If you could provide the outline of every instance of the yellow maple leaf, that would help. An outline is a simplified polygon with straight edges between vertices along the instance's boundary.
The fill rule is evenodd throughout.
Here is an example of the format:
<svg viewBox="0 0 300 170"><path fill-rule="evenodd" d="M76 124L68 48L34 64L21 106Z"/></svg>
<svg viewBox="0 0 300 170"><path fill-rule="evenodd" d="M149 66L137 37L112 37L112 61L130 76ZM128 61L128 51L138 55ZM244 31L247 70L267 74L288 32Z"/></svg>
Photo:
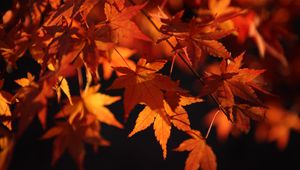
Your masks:
<svg viewBox="0 0 300 170"><path fill-rule="evenodd" d="M9 116L10 118L11 114L10 108L9 106L10 102L5 98L3 96L0 91L0 115L7 116ZM2 122L10 131L11 129L11 121L4 121Z"/></svg>
<svg viewBox="0 0 300 170"><path fill-rule="evenodd" d="M21 78L14 81L19 85L23 87L29 86L34 82L35 76L34 76L30 73L28 71L27 76L27 78Z"/></svg>
<svg viewBox="0 0 300 170"><path fill-rule="evenodd" d="M119 128L123 128L123 125L117 121L117 120L114 116L106 106L111 104L121 99L120 98L119 96L115 97L109 96L104 94L98 93L97 92L101 86L97 85L96 86L88 87L83 93L82 91L81 97L72 97L73 105L69 104L68 104L58 113L56 117L64 117L69 116L68 120L72 125L72 123L77 116L79 116L79 118L83 118L86 114L91 114L96 117L99 121Z"/></svg>
<svg viewBox="0 0 300 170"><path fill-rule="evenodd" d="M69 86L67 81L64 77L60 76L58 79L58 87L57 85L56 90L58 101L60 101L61 95L61 91L63 91L63 92L67 97L71 105L73 105L73 104L70 92Z"/></svg>

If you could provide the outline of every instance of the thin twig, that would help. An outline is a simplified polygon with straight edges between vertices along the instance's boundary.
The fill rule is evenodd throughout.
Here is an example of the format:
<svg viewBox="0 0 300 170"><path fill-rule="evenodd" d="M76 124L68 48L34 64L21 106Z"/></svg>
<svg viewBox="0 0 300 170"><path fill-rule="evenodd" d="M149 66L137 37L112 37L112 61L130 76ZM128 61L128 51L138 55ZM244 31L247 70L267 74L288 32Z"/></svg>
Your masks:
<svg viewBox="0 0 300 170"><path fill-rule="evenodd" d="M114 47L114 49L122 59L129 69L131 69L129 65L126 61L125 59L119 51Z"/></svg>
<svg viewBox="0 0 300 170"><path fill-rule="evenodd" d="M77 68L78 80L79 88L82 89L83 87L83 78L82 73L80 68Z"/></svg>

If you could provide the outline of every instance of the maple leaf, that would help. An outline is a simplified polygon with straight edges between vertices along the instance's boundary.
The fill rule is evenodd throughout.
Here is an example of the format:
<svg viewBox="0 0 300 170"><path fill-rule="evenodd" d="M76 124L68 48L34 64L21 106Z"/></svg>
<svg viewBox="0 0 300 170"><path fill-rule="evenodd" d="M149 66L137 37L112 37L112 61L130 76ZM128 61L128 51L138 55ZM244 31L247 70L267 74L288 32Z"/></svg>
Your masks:
<svg viewBox="0 0 300 170"><path fill-rule="evenodd" d="M172 123L178 130L187 131L191 130L190 126L190 122L186 110L182 107L190 104L202 101L201 99L194 97L188 96L178 95L178 104L173 109L167 101L164 101L164 110L160 109L154 110L147 106L140 112L138 117L134 128L128 136L130 137L139 132L147 128L153 123L153 128L155 133L155 137L162 147L164 160L167 155L167 143L170 136L171 131L171 127ZM173 98L168 100L169 101L175 98ZM174 92L171 93L175 94Z"/></svg>
<svg viewBox="0 0 300 170"><path fill-rule="evenodd" d="M149 63L147 63L145 59L140 59L138 62L135 70L125 67L115 67L116 71L124 74L116 79L110 87L109 89L116 89L125 88L124 97L124 103L125 119L129 116L130 111L139 103L144 103L148 106L153 110L164 108L163 103L163 91L178 91L182 90L178 86L178 84L172 81L169 77L156 73L158 71L166 64L166 60L159 60Z"/></svg>
<svg viewBox="0 0 300 170"><path fill-rule="evenodd" d="M213 14L214 15L219 15L225 12L229 5L230 5L231 1L232 0L209 0L208 3L209 8Z"/></svg>
<svg viewBox="0 0 300 170"><path fill-rule="evenodd" d="M0 124L0 169L4 170L8 168L9 163L12 156L14 146L14 142L11 136L12 136L12 115L10 109L9 104L11 104L10 100L12 98L10 94L2 90L0 90L0 117L1 115ZM1 89L5 81L1 80L0 81L0 89Z"/></svg>
<svg viewBox="0 0 300 170"><path fill-rule="evenodd" d="M72 101L72 100L69 87L67 80L63 77L62 76L58 78L58 84L56 88L56 90L58 101L60 101L61 95L61 91L63 91L63 92L67 97L71 105L73 104Z"/></svg>
<svg viewBox="0 0 300 170"><path fill-rule="evenodd" d="M36 116L37 116L43 128L46 128L46 122L48 98L53 97L54 93L53 88L56 86L60 72L50 72L43 77L40 77L40 80L36 82L34 80L35 77L29 73L27 73L27 78L22 78L14 81L22 87L17 92L14 97L16 104L16 106L13 111L13 115L19 118L18 126L17 137L20 137Z"/></svg>
<svg viewBox="0 0 300 170"><path fill-rule="evenodd" d="M127 7L124 6L125 1L121 0L113 0L115 1L110 1L106 3L105 4L104 11L106 16L107 22L111 29L114 37L113 39L117 41L121 38L127 38L131 37L147 41L152 41L145 34L141 32L137 25L132 21L131 20L141 9L145 7L147 3L141 4L143 5L138 5Z"/></svg>
<svg viewBox="0 0 300 170"><path fill-rule="evenodd" d="M230 6L231 2L231 0L209 0L208 2L209 12L212 18L214 18L214 21L212 22L221 22L217 25L221 28L225 30L231 30L236 28L234 24L233 19L234 19L241 15L245 13L245 10L240 9L242 8ZM200 9L198 13L204 13ZM233 32L233 34L236 34L236 32Z"/></svg>
<svg viewBox="0 0 300 170"><path fill-rule="evenodd" d="M47 139L52 137L57 136L53 144L52 164L55 164L56 162L65 150L68 150L72 156L75 161L76 159L77 166L79 166L81 170L83 166L83 160L85 153L84 146L81 140L80 136L75 133L75 129L67 123L61 123L51 129L45 133L42 137L42 139Z"/></svg>
<svg viewBox="0 0 300 170"><path fill-rule="evenodd" d="M75 20L69 20L68 18L64 18L64 19L54 25L44 25L41 30L42 34L36 36L35 41L31 49L31 52L34 57L42 66L42 73L44 72L49 64L53 65L56 71L62 70L76 60L81 52L85 46L85 42L86 38L81 38L84 33L84 30L79 22Z"/></svg>
<svg viewBox="0 0 300 170"><path fill-rule="evenodd" d="M5 91L1 90L0 90L0 136L0 168L6 169L4 167L8 164L5 162L6 156L10 157L6 154L12 154L8 152L13 152L9 149L10 147L10 143L12 143L11 137L12 133L12 115L10 110L10 106L12 98L11 94ZM3 83L4 85L4 80L1 80L0 78L0 89L2 89Z"/></svg>
<svg viewBox="0 0 300 170"><path fill-rule="evenodd" d="M180 92L180 93L172 91L168 91L163 95L165 96L164 99L166 101L165 110L172 124L178 129L184 131L189 131L190 129L190 124L187 112L184 108L184 106L187 106L196 103L202 102L203 100L197 97L191 96L189 94Z"/></svg>
<svg viewBox="0 0 300 170"><path fill-rule="evenodd" d="M59 58L63 63L63 60L69 62L72 66L73 61L82 64L74 64L76 68L80 67L84 63L95 79L99 81L98 68L99 64L106 58L109 58L109 51L113 49L114 45L111 40L108 28L106 25L96 26L88 24L84 25L79 21L73 20L68 22L68 26L63 26L62 33L60 36L53 39L50 44L49 55L51 56L47 57L51 59L55 58ZM59 46L56 44L61 44L61 43L65 44ZM62 63L61 62L61 67L64 67Z"/></svg>
<svg viewBox="0 0 300 170"><path fill-rule="evenodd" d="M235 96L248 102L253 105L258 106L264 106L262 102L258 98L254 90L259 90L265 92L255 80L265 70L259 70L244 68L240 68L242 63L243 57L243 53L232 61L228 60L227 63L225 60L221 63L219 73L213 74L205 78L205 84L199 96L203 95L212 94L216 95L220 103L228 112L226 116L229 120L233 121L236 128L243 132L248 132L250 127L250 122L249 118L256 120L262 120L264 117L265 109L262 107L252 107L252 109L250 105L237 104L235 100Z"/></svg>
<svg viewBox="0 0 300 170"><path fill-rule="evenodd" d="M98 70L98 65L100 64L100 60L106 56L105 52L113 47L113 43L110 41L107 28L103 26L95 28L95 26L86 24L86 25L81 24L81 21L67 19L62 20L60 25L52 25L43 27L47 32L50 36L55 37L48 44L46 48L47 52L43 60L43 68L49 64L48 61L55 65L55 64L60 63L60 67L65 67L62 63L68 61L68 65L72 65L77 68L83 65L81 64L72 64L78 61L85 64L89 70L97 80L99 79ZM37 52L41 51L37 48L44 48L38 46L31 51L37 50ZM61 71L63 68L60 68Z"/></svg>
<svg viewBox="0 0 300 170"><path fill-rule="evenodd" d="M123 125L117 121L113 114L111 113L109 109L104 106L109 105L121 99L119 98L121 97L112 97L104 94L98 93L96 92L99 90L100 86L98 84L97 86L87 87L85 91L81 93L81 97L72 97L73 105L69 104L63 107L61 111L55 116L58 117L56 118L69 116L68 120L72 124L76 117L82 118L87 115L91 114L92 115L99 121L119 128L123 128Z"/></svg>
<svg viewBox="0 0 300 170"><path fill-rule="evenodd" d="M87 16L95 5L100 1L98 0L70 0L68 1L67 1L63 4L58 7L60 8L58 8L52 12L50 16L46 19L45 24L50 25L52 25L58 22L63 18L73 19L74 18L80 14L83 19L85 20ZM49 3L53 6L51 2Z"/></svg>
<svg viewBox="0 0 300 170"><path fill-rule="evenodd" d="M10 130L12 130L10 118L12 116L9 105L11 103L1 94L5 92L4 91L0 91L0 116L4 118L7 118L7 120L3 119L5 120L0 120L3 125Z"/></svg>
<svg viewBox="0 0 300 170"><path fill-rule="evenodd" d="M56 9L61 5L61 1L59 0L49 0L49 2L50 6L54 9Z"/></svg>
<svg viewBox="0 0 300 170"><path fill-rule="evenodd" d="M185 170L198 170L199 168L203 170L216 170L217 168L216 157L213 151L210 146L207 145L205 140L201 135L199 131L197 131L193 130L191 135L193 138L185 140L175 149L173 150L182 152L183 151L188 151L190 152L187 159L185 163Z"/></svg>
<svg viewBox="0 0 300 170"><path fill-rule="evenodd" d="M245 13L245 10L240 9L242 8L230 6L231 0L209 0L208 3L209 11L211 14L215 21L212 22L217 22L224 21L220 24L220 28L221 27L229 29L235 28L234 27L232 20L233 19L240 15Z"/></svg>
<svg viewBox="0 0 300 170"><path fill-rule="evenodd" d="M89 119L83 119L72 124L66 122L57 123L57 125L48 130L40 139L47 139L55 137L55 139L53 144L52 165L54 165L64 152L67 150L72 157L75 161L79 169L83 170L83 162L85 154L84 142L91 143L96 147L101 146L108 146L109 142L102 138L99 133L100 127L98 122L93 120L92 119L91 124ZM85 117L86 118L89 116Z"/></svg>
<svg viewBox="0 0 300 170"><path fill-rule="evenodd" d="M223 60L220 66L220 73L212 73L212 75L205 78L205 84L200 94L201 95L205 95L216 92L224 94L219 96L224 96L225 98L223 101L229 106L234 104L234 96L238 96L240 98L253 103L257 105L262 105L255 93L254 89L259 91L261 85L254 81L256 78L266 70L260 70L244 68L240 68L244 53L242 53L232 61L228 60ZM265 90L261 90L262 92L266 92ZM228 101L224 101L224 100L228 99Z"/></svg>
<svg viewBox="0 0 300 170"><path fill-rule="evenodd" d="M48 1L30 1L22 2L14 3L12 9L7 11L6 12L3 17L3 25L1 24L5 29L4 30L5 33L4 36L1 36L0 45L0 52L5 58L10 65L15 66L15 62L22 57L28 48L32 45L31 38L32 36L39 27L41 23L42 17L42 13L44 13L47 5ZM28 6L32 7L29 10L25 10Z"/></svg>
<svg viewBox="0 0 300 170"><path fill-rule="evenodd" d="M100 130L100 124L95 116L90 114L85 116L82 118L77 118L71 124L68 122L60 122L55 126L48 130L40 139L47 139L55 137L53 145L52 161L52 165L54 165L64 152L67 150L77 164L78 169L83 169L83 162L85 153L84 142L94 145L94 150L97 150L98 146L108 146L109 142L102 137L99 132Z"/></svg>
<svg viewBox="0 0 300 170"><path fill-rule="evenodd" d="M295 37L285 29L280 22L281 18L275 18L281 15L275 15L281 11L276 11L274 15L271 16L266 23L263 23L261 18L253 11L249 11L246 15L237 17L233 19L234 24L238 29L238 42L243 43L248 38L252 38L257 46L260 55L263 59L266 55L267 52L271 56L278 60L284 67L288 67L288 62L285 56L283 48L278 37L274 38L274 35L281 34L285 34L281 37ZM275 32L279 30L280 34Z"/></svg>
<svg viewBox="0 0 300 170"><path fill-rule="evenodd" d="M256 140L260 142L265 141L272 142L272 141L276 142L277 146L280 150L284 150L287 146L290 138L290 133L291 131L300 132L300 119L297 113L293 111L285 109L280 103L273 102L273 103L268 104L269 109L266 113L266 117L265 121L259 123L257 126L255 133Z"/></svg>
<svg viewBox="0 0 300 170"><path fill-rule="evenodd" d="M187 23L181 21L181 17L183 13L179 13L172 18L165 19L161 19L163 24L160 28L160 31L166 36L157 42L168 39L173 36L176 38L177 42L176 49L182 49L186 54L189 58L188 59L191 65L196 64L207 54L217 57L226 58L230 58L231 56L224 46L216 40L226 37L234 31L233 29L220 29L216 27L217 26L209 23L210 22L200 23L194 19Z"/></svg>
<svg viewBox="0 0 300 170"><path fill-rule="evenodd" d="M100 129L100 122L102 122L119 128L123 128L123 125L119 123L111 112L105 106L111 104L120 99L120 97L113 97L103 94L97 92L100 87L99 85L90 87L87 85L85 90L81 93L81 97L72 96L73 104L69 103L63 107L61 111L57 113L56 118L68 117L68 121L57 125L49 130L43 135L42 139L47 139L56 136L54 143L53 152L52 164L54 164L61 156L64 151L67 150L76 162L78 167L82 169L83 167L83 161L85 153L83 142L89 143L93 145L95 150L100 146L106 146L110 144L107 141L101 137L99 133Z"/></svg>
<svg viewBox="0 0 300 170"><path fill-rule="evenodd" d="M35 76L34 76L30 73L28 71L27 76L27 78L22 78L15 80L16 83L22 87L26 87L32 85L30 84L34 83Z"/></svg>
<svg viewBox="0 0 300 170"><path fill-rule="evenodd" d="M30 43L29 42L29 34L25 32L25 31L21 29L21 25L19 24L12 29L5 33L5 37L1 37L0 44L0 52L1 54L9 64L14 66L16 61L23 56Z"/></svg>
<svg viewBox="0 0 300 170"><path fill-rule="evenodd" d="M243 132L244 133L248 133L250 129L250 118L257 121L261 121L265 119L265 116L267 109L262 107L255 107L248 105L244 104L240 104L232 107L231 113L230 113L232 117L231 120L233 120L233 124L237 131L235 133Z"/></svg>
<svg viewBox="0 0 300 170"><path fill-rule="evenodd" d="M17 103L16 107L13 112L15 116L20 117L20 119L18 125L18 129L17 136L20 137L35 117L37 115L43 128L47 127L46 126L47 103L47 98L52 97L53 93L52 88L54 85L53 81L54 82L52 78L36 83L32 81L29 86L25 86L18 91L16 95L16 99L17 98L19 102Z"/></svg>
<svg viewBox="0 0 300 170"><path fill-rule="evenodd" d="M7 136L2 136L0 139L0 150L1 148L0 155L0 168L3 170L4 170L8 169L10 161L11 161L14 149L15 143L15 142L11 137ZM2 133L1 135L3 135Z"/></svg>

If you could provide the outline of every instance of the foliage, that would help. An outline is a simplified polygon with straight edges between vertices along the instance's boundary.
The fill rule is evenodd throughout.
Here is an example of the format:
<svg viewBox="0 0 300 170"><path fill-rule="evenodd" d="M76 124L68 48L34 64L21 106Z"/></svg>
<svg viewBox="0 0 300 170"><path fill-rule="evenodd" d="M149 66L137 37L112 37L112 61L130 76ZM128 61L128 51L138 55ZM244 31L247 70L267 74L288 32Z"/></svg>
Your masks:
<svg viewBox="0 0 300 170"><path fill-rule="evenodd" d="M212 126L216 126L218 139L225 140L231 134L238 136L251 130L253 121L255 134L258 141L276 141L279 149L283 149L288 145L290 130L300 132L299 97L296 93L288 100L291 104L284 103L287 96L282 95L279 89L283 85L276 77L295 79L300 74L296 49L300 44L292 28L293 19L299 17L299 12L291 7L299 5L298 1L280 1L276 4L271 1L227 0L179 1L166 0L162 1L102 0L48 0L26 1L13 0L9 9L4 11L0 25L0 56L2 61L0 83L0 169L7 169L15 147L36 117L45 133L39 138L45 140L53 138L52 166L58 161L64 152L68 152L79 169L84 169L85 145L91 145L96 152L99 146L107 146L111 143L103 137L101 128L103 124L122 129L124 125L117 115L123 112L124 122L135 112L138 104L144 108L139 112L133 129L128 138L146 129L152 125L156 139L161 146L163 158L167 158L169 140L172 135L171 129L177 129L191 137L181 143L174 151L190 151L185 164L185 169L194 169L213 170L217 169L217 157L207 141ZM203 129L195 129L193 123L201 121L191 121L188 106L213 103L215 107L214 111L206 113L200 111L208 128L205 136L200 133ZM37 63L38 73L22 72L16 63L28 56ZM120 100L124 103L117 114L110 112L109 106ZM173 71L174 69L186 76L194 77L194 82L184 82ZM49 106L56 101L60 110L54 114L50 113ZM19 78L11 82L7 76L17 71ZM287 81L286 86L297 87L298 82ZM185 87L183 83L191 83L193 87ZM56 122L54 126L48 124L51 120ZM119 95L110 96L111 91ZM124 93L122 98L120 92L120 88ZM73 80L78 80L75 86ZM112 85L106 88L112 80ZM270 86L274 92L270 93Z"/></svg>

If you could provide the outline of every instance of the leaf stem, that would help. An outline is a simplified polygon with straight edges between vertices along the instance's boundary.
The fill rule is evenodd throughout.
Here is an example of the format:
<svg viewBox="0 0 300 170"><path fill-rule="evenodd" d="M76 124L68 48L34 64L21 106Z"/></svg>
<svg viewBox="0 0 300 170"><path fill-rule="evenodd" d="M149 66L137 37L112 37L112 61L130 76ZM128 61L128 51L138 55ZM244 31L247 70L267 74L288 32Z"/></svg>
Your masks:
<svg viewBox="0 0 300 170"><path fill-rule="evenodd" d="M175 118L171 118L171 120L175 120L180 122L185 125L190 126L190 124L189 124L186 122L185 122L182 120Z"/></svg>
<svg viewBox="0 0 300 170"><path fill-rule="evenodd" d="M211 122L208 130L205 136L205 139L207 139L209 135L213 124L215 119L218 114L220 110L217 110L213 117L212 121Z"/></svg>
<svg viewBox="0 0 300 170"><path fill-rule="evenodd" d="M170 78L171 76L173 71L174 65L176 58L177 55L174 55L172 59L172 62L169 74Z"/></svg>

